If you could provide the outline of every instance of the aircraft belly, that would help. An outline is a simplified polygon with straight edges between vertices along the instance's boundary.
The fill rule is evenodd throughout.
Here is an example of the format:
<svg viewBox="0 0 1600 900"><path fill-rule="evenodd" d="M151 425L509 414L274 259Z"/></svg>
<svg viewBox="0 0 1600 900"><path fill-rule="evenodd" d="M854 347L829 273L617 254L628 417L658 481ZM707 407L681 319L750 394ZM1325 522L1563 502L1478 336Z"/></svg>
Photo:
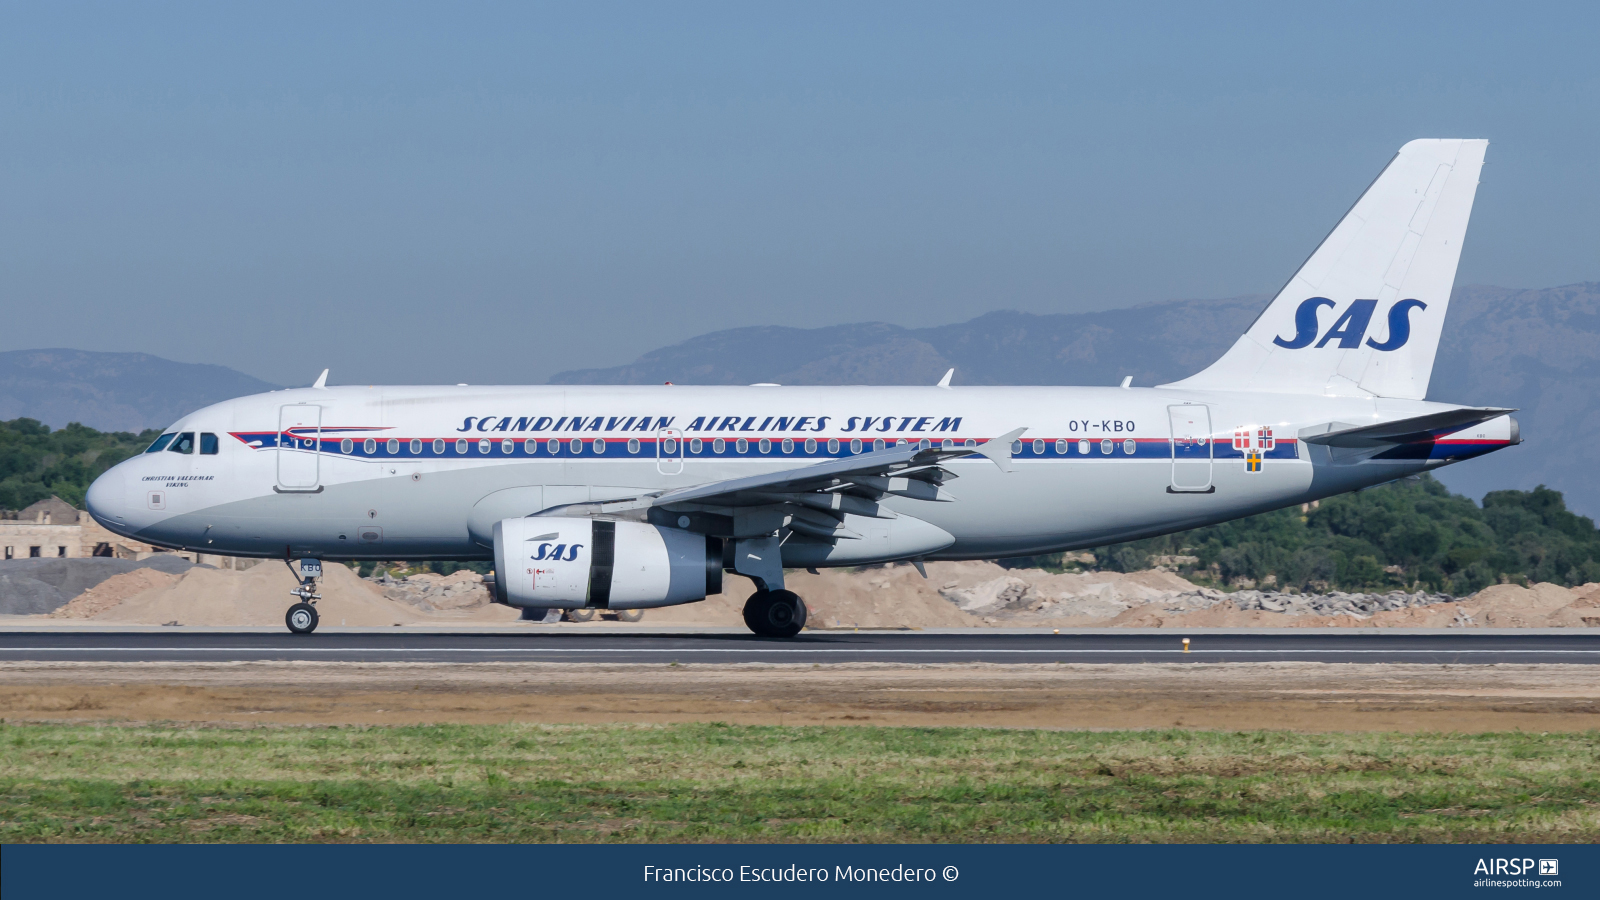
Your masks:
<svg viewBox="0 0 1600 900"><path fill-rule="evenodd" d="M898 501L890 505L898 512L917 515L954 535L954 544L929 558L989 558L1094 546L1138 536L1176 531L1299 502L1312 483L1312 466L1298 460L1274 460L1249 473L1239 461L1218 461L1213 470L1213 492L1172 493L1170 462L1165 460L1089 461L1018 463L1009 475L991 467L965 466L956 470L962 476L950 486L958 501L942 504L920 504Z"/></svg>

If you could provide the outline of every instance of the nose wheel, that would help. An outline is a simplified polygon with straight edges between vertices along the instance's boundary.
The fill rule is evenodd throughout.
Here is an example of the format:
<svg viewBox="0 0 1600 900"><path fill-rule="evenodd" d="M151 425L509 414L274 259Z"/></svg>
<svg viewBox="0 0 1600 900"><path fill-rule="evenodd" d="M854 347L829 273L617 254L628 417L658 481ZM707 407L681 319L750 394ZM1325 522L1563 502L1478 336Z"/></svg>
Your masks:
<svg viewBox="0 0 1600 900"><path fill-rule="evenodd" d="M752 595L747 601L743 610L743 617L750 630L757 635L772 637L792 637L800 632L806 623L807 610L803 600L795 593L785 590L769 591L761 590Z"/></svg>
<svg viewBox="0 0 1600 900"><path fill-rule="evenodd" d="M322 597L315 591L316 577L321 576L321 563L317 560L301 559L298 569L286 560L299 583L289 594L298 598L297 602L288 609L285 620L288 630L295 634L309 634L314 632L319 622L319 615L314 603Z"/></svg>
<svg viewBox="0 0 1600 900"><path fill-rule="evenodd" d="M319 615L315 607L307 602L299 602L290 607L286 615L286 625L291 632L297 634L310 634L315 630L319 622Z"/></svg>

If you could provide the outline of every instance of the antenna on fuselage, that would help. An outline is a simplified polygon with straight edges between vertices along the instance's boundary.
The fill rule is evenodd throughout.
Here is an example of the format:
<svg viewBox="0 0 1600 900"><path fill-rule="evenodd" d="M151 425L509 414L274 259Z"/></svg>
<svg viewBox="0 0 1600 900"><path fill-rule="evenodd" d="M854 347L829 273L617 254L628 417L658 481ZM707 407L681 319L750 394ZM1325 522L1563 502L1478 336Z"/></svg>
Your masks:
<svg viewBox="0 0 1600 900"><path fill-rule="evenodd" d="M314 389L326 389L326 381L330 370L325 368L318 377L311 387Z"/></svg>

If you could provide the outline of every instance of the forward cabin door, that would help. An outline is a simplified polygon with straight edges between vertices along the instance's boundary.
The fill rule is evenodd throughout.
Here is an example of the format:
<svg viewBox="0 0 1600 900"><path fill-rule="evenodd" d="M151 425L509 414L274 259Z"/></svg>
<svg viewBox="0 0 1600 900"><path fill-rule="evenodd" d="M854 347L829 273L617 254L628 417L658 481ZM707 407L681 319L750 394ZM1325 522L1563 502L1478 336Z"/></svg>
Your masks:
<svg viewBox="0 0 1600 900"><path fill-rule="evenodd" d="M294 404L281 407L277 443L277 487L280 492L314 492L320 490L320 405Z"/></svg>
<svg viewBox="0 0 1600 900"><path fill-rule="evenodd" d="M1213 441L1208 406L1200 404L1169 405L1169 418L1171 430L1171 480L1168 491L1174 493L1187 492L1212 493L1215 489L1212 483L1213 465Z"/></svg>

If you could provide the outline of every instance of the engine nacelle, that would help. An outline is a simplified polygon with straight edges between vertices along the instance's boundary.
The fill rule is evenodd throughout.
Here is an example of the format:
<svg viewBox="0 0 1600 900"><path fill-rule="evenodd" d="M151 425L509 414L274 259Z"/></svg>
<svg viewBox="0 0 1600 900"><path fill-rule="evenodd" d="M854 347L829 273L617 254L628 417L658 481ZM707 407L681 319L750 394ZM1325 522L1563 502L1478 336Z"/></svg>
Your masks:
<svg viewBox="0 0 1600 900"><path fill-rule="evenodd" d="M723 557L722 540L678 529L635 522L563 517L527 517L501 520L493 527L496 602L516 607L634 609L675 605L696 601L721 591Z"/></svg>

